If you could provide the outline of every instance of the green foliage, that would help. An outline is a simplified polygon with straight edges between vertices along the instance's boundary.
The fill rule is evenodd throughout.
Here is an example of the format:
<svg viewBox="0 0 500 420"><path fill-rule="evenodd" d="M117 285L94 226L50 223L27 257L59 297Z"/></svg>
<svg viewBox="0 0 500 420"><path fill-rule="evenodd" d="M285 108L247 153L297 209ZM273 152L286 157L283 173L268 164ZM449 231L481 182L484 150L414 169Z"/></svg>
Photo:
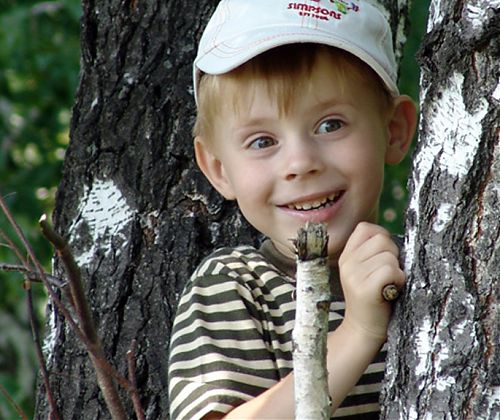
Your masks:
<svg viewBox="0 0 500 420"><path fill-rule="evenodd" d="M41 214L50 212L53 207L56 187L59 181L61 166L68 141L68 128L71 108L78 79L79 57L79 20L81 11L79 0L44 1L26 0L0 0L0 193L4 195L10 208L35 249L37 254L48 270L50 265L51 249L41 238L36 224ZM17 403L21 405L28 415L32 415L34 381L37 369L30 332L22 280L19 275L0 272L0 384L4 386ZM0 418L16 418L15 412L0 393ZM42 316L45 294L40 286L33 285L38 315ZM5 248L0 247L0 262L16 262L11 252ZM0 228L13 237L5 217L0 213Z"/></svg>

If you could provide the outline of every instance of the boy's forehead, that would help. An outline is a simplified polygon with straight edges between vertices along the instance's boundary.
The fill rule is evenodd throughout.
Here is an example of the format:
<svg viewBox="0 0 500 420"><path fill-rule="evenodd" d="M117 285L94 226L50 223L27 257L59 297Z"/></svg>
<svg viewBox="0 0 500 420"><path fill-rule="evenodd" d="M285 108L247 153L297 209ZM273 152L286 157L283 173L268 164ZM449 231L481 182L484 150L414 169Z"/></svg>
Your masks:
<svg viewBox="0 0 500 420"><path fill-rule="evenodd" d="M355 87L370 87L363 80L361 73L364 69L355 69L352 63L348 65L340 60L332 60L329 56L319 54L309 72L303 67L301 72L288 73L284 70L274 77L268 77L264 74L257 76L243 73L239 77L232 79L225 86L222 80L222 90L217 96L221 97L222 114L236 114L239 120L247 120L248 112L252 109L252 119L265 119L271 109L278 107L280 114L286 114L306 99L318 108L343 104L352 106L356 102L354 97L361 91Z"/></svg>

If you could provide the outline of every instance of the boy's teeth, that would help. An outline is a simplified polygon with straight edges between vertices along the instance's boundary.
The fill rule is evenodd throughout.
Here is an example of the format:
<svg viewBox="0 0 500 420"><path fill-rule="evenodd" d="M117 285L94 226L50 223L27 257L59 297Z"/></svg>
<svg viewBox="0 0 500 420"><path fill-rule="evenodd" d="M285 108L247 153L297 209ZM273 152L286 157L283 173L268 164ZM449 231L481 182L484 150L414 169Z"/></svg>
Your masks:
<svg viewBox="0 0 500 420"><path fill-rule="evenodd" d="M338 197L338 193L335 193L331 195L320 200L312 201L311 202L297 203L288 205L288 208L295 210L307 210L316 209L324 205L329 202L333 201Z"/></svg>

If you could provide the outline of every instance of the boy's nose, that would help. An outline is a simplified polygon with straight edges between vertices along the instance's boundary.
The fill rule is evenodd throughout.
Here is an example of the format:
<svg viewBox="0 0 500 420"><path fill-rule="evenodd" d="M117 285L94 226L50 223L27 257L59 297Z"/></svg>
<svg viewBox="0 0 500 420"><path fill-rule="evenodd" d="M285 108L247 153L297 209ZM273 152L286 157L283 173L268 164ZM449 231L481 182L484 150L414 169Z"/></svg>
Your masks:
<svg viewBox="0 0 500 420"><path fill-rule="evenodd" d="M298 139L288 142L285 148L284 164L283 169L284 176L286 180L292 180L317 173L321 171L323 166L323 162L320 152L312 139L304 138L302 139Z"/></svg>

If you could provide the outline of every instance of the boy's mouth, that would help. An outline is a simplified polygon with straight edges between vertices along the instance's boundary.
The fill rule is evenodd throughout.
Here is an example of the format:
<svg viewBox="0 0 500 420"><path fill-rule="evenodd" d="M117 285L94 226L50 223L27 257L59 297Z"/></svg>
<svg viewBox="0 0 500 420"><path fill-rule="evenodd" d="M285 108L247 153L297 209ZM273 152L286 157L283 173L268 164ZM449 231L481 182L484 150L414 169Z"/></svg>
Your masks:
<svg viewBox="0 0 500 420"><path fill-rule="evenodd" d="M343 195L343 191L339 191L323 198L311 201L298 202L289 204L287 206L289 209L301 211L305 211L316 210L327 207L332 205L339 200L339 198Z"/></svg>

